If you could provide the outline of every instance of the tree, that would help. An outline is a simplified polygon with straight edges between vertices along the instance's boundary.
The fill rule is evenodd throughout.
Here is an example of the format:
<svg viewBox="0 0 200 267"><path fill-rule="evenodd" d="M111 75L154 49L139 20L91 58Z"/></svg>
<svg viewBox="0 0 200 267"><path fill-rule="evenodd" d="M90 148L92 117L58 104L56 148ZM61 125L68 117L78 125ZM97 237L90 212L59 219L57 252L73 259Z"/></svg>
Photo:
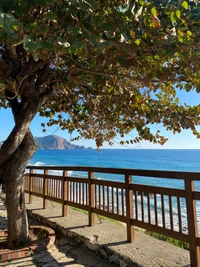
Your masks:
<svg viewBox="0 0 200 267"><path fill-rule="evenodd" d="M98 148L105 141L112 143L112 139L117 135L123 136L134 129L139 133L130 143L137 142L143 139L162 144L167 140L159 131L151 132L151 124L162 124L165 128L174 132L179 132L183 129L191 129L194 134L200 137L196 127L199 123L200 106L181 105L176 96L176 88L189 91L195 89L200 92L199 59L199 10L200 4L196 1L168 0L158 1L128 0L124 1L100 0L1 0L0 7L0 108L11 108L14 117L15 125L10 134L3 144L0 151L0 175L6 184L6 195L8 215L8 245L10 249L26 242L28 226L26 216L23 187L23 172L27 164L37 148L36 144L29 128L31 122L37 113L50 119L47 125L43 124L44 132L46 127L56 124L72 133L75 129L79 132L79 137L95 139Z"/></svg>

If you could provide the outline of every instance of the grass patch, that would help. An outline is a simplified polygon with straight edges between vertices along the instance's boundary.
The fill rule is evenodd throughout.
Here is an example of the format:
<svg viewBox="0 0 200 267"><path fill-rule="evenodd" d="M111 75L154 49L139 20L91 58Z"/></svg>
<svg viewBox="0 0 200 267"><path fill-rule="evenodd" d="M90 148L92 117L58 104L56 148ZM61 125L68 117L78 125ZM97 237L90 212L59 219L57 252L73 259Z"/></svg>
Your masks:
<svg viewBox="0 0 200 267"><path fill-rule="evenodd" d="M125 226L119 221L115 220L111 218L106 217L99 215L95 214L95 217L100 220L105 220L110 221L110 222L115 224L119 226ZM83 210L75 207L69 206L68 207L72 210L73 210L84 213L86 215L88 215L88 211Z"/></svg>
<svg viewBox="0 0 200 267"><path fill-rule="evenodd" d="M119 226L125 226L119 221L115 220L111 218L106 217L99 215L98 216L100 220L105 220L110 221L110 222L115 224Z"/></svg>
<svg viewBox="0 0 200 267"><path fill-rule="evenodd" d="M147 234L157 239L170 243L176 246L184 249L189 250L189 244L185 242L169 237L159 234L149 231L148 232L146 229L145 234Z"/></svg>
<svg viewBox="0 0 200 267"><path fill-rule="evenodd" d="M67 206L72 210L73 210L81 212L86 215L88 215L88 211L78 208L70 206Z"/></svg>

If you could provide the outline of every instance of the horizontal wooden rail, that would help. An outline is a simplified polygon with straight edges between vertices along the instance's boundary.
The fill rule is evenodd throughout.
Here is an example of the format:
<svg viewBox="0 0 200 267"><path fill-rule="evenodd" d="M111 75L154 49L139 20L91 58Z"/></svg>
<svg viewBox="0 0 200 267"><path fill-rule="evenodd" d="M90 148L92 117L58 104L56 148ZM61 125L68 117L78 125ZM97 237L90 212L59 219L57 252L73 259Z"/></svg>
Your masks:
<svg viewBox="0 0 200 267"><path fill-rule="evenodd" d="M179 233L180 232L173 232L173 234L170 230L162 228L163 227L158 227L154 225L147 223L142 222L132 219L131 222L132 225L145 229L149 231L155 232L170 237L180 240L184 242L188 242L189 240L188 235Z"/></svg>
<svg viewBox="0 0 200 267"><path fill-rule="evenodd" d="M64 179L68 181L75 182L88 183L88 179L84 178L81 178L68 176L63 178L66 178Z"/></svg>
<svg viewBox="0 0 200 267"><path fill-rule="evenodd" d="M104 186L113 187L125 189L126 188L125 183L119 182L115 182L104 180L95 180L95 178L92 182L92 184L100 185Z"/></svg>
<svg viewBox="0 0 200 267"><path fill-rule="evenodd" d="M181 197L185 197L185 191L180 189L176 189L160 187L150 186L135 184L131 184L130 187L131 190L147 193L164 194L170 195L173 196Z"/></svg>
<svg viewBox="0 0 200 267"><path fill-rule="evenodd" d="M200 192L194 191L193 194L193 199L198 200L200 200Z"/></svg>
<svg viewBox="0 0 200 267"><path fill-rule="evenodd" d="M117 168L109 168L91 167L87 167L67 166L27 166L26 169L43 170L47 169L48 170L62 171L66 170L71 171L90 172L88 171L99 173L115 174L119 174L137 176L143 176L157 178L163 178L191 180L195 180L200 181L200 173L196 172L188 172L170 171L150 170L133 169Z"/></svg>
<svg viewBox="0 0 200 267"><path fill-rule="evenodd" d="M196 207L200 198L200 192L194 189L194 181L200 181L200 173L190 172L163 171L149 170L107 168L93 167L61 166L29 166L25 169L29 172L24 174L25 184L25 192L29 194L29 201L32 202L32 196L43 197L43 207L47 209L47 200L51 200L62 204L62 212L63 216L67 216L67 205L88 211L88 223L91 227L94 223L94 214L100 215L120 221L127 224L127 239L130 243L135 240L134 231L134 225L138 227L174 238L189 243L190 251L191 267L200 267L200 256L199 252L200 242L200 238L198 235L198 227ZM142 176L146 178L177 179L182 181L184 188L180 189L162 187L149 185L134 184L134 176ZM123 175L123 182L118 182L105 180L95 179L95 173ZM68 171L83 172L88 178L78 176L74 175L70 176ZM56 175L51 171L60 171Z"/></svg>

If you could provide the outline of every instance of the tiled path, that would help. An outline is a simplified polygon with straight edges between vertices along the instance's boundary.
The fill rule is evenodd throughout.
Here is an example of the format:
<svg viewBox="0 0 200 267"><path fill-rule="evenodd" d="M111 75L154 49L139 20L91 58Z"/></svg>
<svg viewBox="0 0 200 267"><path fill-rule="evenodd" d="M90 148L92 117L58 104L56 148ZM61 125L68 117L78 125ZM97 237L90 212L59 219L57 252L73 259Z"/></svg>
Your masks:
<svg viewBox="0 0 200 267"><path fill-rule="evenodd" d="M11 262L0 262L0 266L11 267L24 267L22 266L31 267L58 267L65 266L70 267L68 266L75 267L113 267L117 265L109 263L101 258L90 251L83 245L82 246L77 242L68 238L61 236L55 245L54 245L47 251L39 252L41 253L33 255L29 257L16 260L12 260ZM6 209L2 201L0 199L0 230L6 229L7 224L6 215Z"/></svg>

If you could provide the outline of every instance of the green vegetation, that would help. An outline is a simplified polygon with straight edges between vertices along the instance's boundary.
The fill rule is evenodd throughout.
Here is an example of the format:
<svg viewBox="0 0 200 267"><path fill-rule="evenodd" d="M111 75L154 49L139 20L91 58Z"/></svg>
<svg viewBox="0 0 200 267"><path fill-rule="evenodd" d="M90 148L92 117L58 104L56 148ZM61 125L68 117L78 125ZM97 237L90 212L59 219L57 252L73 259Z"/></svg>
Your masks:
<svg viewBox="0 0 200 267"><path fill-rule="evenodd" d="M174 245L178 247L183 248L187 250L189 250L189 244L185 242L172 238L159 234L149 231L145 231L145 234L147 234L155 238L160 240L165 241Z"/></svg>
<svg viewBox="0 0 200 267"><path fill-rule="evenodd" d="M98 219L101 221L101 220L105 220L110 221L110 222L120 226L124 226L123 225L121 222L107 217L95 214L95 215L97 218ZM70 206L69 207L70 209L78 211L84 213L86 215L88 215L88 211L83 210L81 209Z"/></svg>
<svg viewBox="0 0 200 267"><path fill-rule="evenodd" d="M85 214L86 215L88 215L88 211L78 208L70 206L67 206L72 210L73 210L81 212Z"/></svg>

